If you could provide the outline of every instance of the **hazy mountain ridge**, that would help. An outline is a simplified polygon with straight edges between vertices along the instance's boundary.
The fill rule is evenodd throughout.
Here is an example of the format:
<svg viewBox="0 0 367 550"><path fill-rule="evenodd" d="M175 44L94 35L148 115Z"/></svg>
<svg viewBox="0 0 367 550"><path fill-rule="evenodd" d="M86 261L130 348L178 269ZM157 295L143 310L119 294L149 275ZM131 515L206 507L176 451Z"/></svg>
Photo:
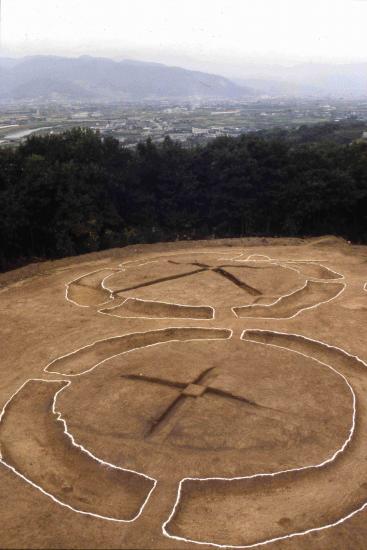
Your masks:
<svg viewBox="0 0 367 550"><path fill-rule="evenodd" d="M216 75L153 63L126 60L118 62L105 58L97 58L86 56L71 58L48 56L37 56L14 60L6 58L0 61L0 100L26 100L40 98L49 99L53 98L107 100L135 100L167 98L172 99L199 98L240 99L255 94L252 89L237 84L226 78Z"/></svg>
<svg viewBox="0 0 367 550"><path fill-rule="evenodd" d="M367 63L336 64L306 63L292 66L244 64L232 71L230 65L225 72L227 75L233 73L234 77L225 77L206 72L165 65L160 63L131 60L116 61L108 58L85 56L75 58L52 56L34 56L22 58L0 58L0 101L17 101L39 99L108 101L123 100L155 100L167 98L171 100L206 99L236 100L263 95L275 97L367 97Z"/></svg>
<svg viewBox="0 0 367 550"><path fill-rule="evenodd" d="M318 97L328 95L336 97L363 97L367 96L367 63L334 64L316 63L305 63L292 66L272 65L244 65L241 71L238 67L236 72L241 72L241 76L231 79L240 85L244 82L248 85L271 95L283 95L287 96L298 95Z"/></svg>

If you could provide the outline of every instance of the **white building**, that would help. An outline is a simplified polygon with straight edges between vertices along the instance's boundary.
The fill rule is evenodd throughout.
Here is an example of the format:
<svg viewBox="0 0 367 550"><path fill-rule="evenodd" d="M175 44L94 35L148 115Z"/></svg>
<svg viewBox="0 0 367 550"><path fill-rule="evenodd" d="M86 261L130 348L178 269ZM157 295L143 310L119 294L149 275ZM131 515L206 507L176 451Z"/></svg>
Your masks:
<svg viewBox="0 0 367 550"><path fill-rule="evenodd" d="M192 134L195 135L205 135L209 133L209 129L197 128L192 127Z"/></svg>

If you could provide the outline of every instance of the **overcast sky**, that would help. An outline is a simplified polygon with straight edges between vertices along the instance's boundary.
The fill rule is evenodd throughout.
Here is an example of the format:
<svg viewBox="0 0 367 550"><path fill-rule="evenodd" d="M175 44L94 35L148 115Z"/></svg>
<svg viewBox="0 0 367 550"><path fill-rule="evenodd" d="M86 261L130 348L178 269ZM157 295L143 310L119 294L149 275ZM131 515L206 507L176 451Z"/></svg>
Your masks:
<svg viewBox="0 0 367 550"><path fill-rule="evenodd" d="M78 54L92 54L107 55L120 58L133 57L148 60L211 68L222 67L228 63L234 66L247 61L259 61L265 63L289 63L301 61L328 61L345 62L357 60L367 60L367 0L102 0L2 0L2 55L24 55L37 53Z"/></svg>

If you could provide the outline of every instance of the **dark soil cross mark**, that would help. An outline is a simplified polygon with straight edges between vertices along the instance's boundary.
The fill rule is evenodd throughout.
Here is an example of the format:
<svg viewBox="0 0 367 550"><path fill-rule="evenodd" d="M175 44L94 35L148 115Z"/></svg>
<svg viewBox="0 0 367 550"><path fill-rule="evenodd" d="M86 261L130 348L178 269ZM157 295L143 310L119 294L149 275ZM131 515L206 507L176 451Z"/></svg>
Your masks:
<svg viewBox="0 0 367 550"><path fill-rule="evenodd" d="M177 389L181 392L174 398L170 404L158 417L154 419L145 437L153 442L162 442L172 431L177 422L178 416L178 412L191 406L193 398L198 398L208 392L218 395L225 398L236 400L248 405L261 409L265 409L269 408L258 404L255 402L225 390L220 390L209 385L214 379L213 372L217 368L211 367L200 373L198 377L188 383L174 382L170 380L150 376L133 374L122 375L123 378L161 385Z"/></svg>
<svg viewBox="0 0 367 550"><path fill-rule="evenodd" d="M227 271L220 267L212 269L216 273L217 273L237 286L243 290L244 290L250 294L256 296L260 296L262 293L257 289L249 285L242 281L241 281L233 275Z"/></svg>
<svg viewBox="0 0 367 550"><path fill-rule="evenodd" d="M192 275L205 271L205 269L200 269L192 271L186 273L174 275L166 277L156 279L143 283L129 287L115 290L113 294L116 294L133 290L141 288L150 286L161 283L186 277Z"/></svg>
<svg viewBox="0 0 367 550"><path fill-rule="evenodd" d="M194 262L189 265L198 267L199 269L194 270L181 274L174 275L156 279L128 287L115 290L113 294L115 295L121 293L147 287L166 282L183 278L205 272L211 271L221 276L246 292L254 296L261 296L262 292L255 288L240 280L232 274L225 270L224 267L231 267L229 266L224 266L212 267L208 265L197 262ZM173 263L176 264L176 262L169 260L169 263Z"/></svg>

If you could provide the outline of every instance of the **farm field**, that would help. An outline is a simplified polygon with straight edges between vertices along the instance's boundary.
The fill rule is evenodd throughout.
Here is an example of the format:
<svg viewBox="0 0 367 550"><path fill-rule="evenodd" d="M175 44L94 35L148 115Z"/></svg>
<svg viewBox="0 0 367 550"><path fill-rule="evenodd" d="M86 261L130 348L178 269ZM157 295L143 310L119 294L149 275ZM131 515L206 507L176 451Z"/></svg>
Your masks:
<svg viewBox="0 0 367 550"><path fill-rule="evenodd" d="M142 245L38 264L0 275L0 335L2 344L0 398L0 548L100 548L173 549L222 547L314 550L364 548L367 532L367 340L367 247L354 245L330 236L310 239L239 239Z"/></svg>

